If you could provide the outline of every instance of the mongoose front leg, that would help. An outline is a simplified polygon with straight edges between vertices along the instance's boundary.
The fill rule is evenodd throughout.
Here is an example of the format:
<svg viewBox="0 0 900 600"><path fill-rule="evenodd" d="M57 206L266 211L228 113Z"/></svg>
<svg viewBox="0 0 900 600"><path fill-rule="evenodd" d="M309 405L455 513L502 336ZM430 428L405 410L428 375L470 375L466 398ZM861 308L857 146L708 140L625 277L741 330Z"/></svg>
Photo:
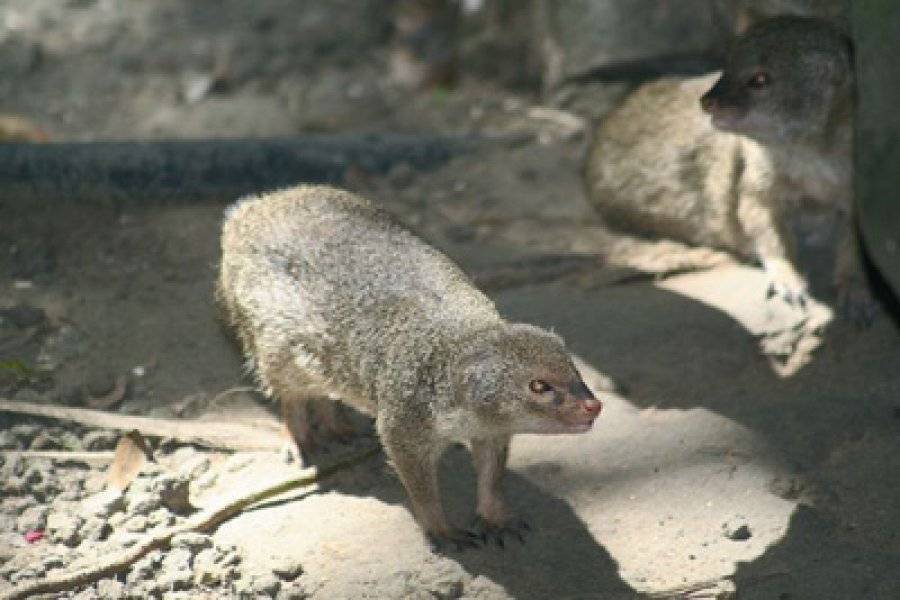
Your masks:
<svg viewBox="0 0 900 600"><path fill-rule="evenodd" d="M783 199L770 197L762 198L755 194L746 193L741 196L738 206L738 218L744 232L752 244L752 251L760 260L769 280L766 293L767 298L778 296L790 305L805 309L808 301L808 285L805 279L797 270L794 263L794 240L789 231L786 212L780 204Z"/></svg>
<svg viewBox="0 0 900 600"><path fill-rule="evenodd" d="M516 537L520 542L524 542L523 532L529 530L529 526L524 520L511 516L506 509L502 488L502 482L508 460L510 436L501 436L493 438L471 440L471 449L477 475L477 504L475 526L477 532L485 542L494 541L499 547L504 547L504 536L508 535Z"/></svg>
<svg viewBox="0 0 900 600"><path fill-rule="evenodd" d="M859 326L868 326L877 315L878 305L869 288L864 270L864 263L857 226L851 215L843 212L839 216L840 221L839 240L836 255L834 281L837 293L838 308L845 317Z"/></svg>
<svg viewBox="0 0 900 600"><path fill-rule="evenodd" d="M449 526L444 513L439 494L437 462L440 454L434 450L438 445L434 440L428 439L428 431L397 431L381 428L380 436L387 455L391 461L410 499L414 516L421 526L435 549L442 550L449 546L457 551L479 547L478 537L469 531Z"/></svg>

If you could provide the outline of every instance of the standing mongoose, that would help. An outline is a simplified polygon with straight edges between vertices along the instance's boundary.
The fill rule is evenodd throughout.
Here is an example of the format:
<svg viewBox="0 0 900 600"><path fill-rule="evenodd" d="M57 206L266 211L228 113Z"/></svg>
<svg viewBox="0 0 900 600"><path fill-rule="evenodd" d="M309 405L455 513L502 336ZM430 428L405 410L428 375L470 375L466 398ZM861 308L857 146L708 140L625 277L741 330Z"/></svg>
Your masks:
<svg viewBox="0 0 900 600"><path fill-rule="evenodd" d="M589 431L602 406L587 388L558 336L533 326L508 323L447 257L430 247L365 200L347 192L324 186L302 186L276 193L243 199L228 211L223 227L221 268L216 296L235 329L263 389L301 418L295 431L304 453L312 449L318 434L346 433L333 403L336 398L375 416L377 433L409 496L418 522L437 545L447 542L465 547L490 538L502 544L503 534L520 535L525 523L508 513L500 491L512 433L576 433ZM436 462L444 449L453 442L466 442L471 448L478 479L476 532L453 528L446 521L438 493Z"/></svg>
<svg viewBox="0 0 900 600"><path fill-rule="evenodd" d="M820 20L787 16L768 19L753 26L736 40L727 57L723 72L690 79L666 78L641 87L597 126L587 164L588 196L610 226L622 230L728 251L745 260L759 260L770 278L769 295L778 294L789 302L804 307L809 285L795 267L793 220L800 205L836 211L838 238L834 274L839 303L853 319L868 320L875 306L866 285L853 217L852 158L854 76L850 41L832 25Z"/></svg>

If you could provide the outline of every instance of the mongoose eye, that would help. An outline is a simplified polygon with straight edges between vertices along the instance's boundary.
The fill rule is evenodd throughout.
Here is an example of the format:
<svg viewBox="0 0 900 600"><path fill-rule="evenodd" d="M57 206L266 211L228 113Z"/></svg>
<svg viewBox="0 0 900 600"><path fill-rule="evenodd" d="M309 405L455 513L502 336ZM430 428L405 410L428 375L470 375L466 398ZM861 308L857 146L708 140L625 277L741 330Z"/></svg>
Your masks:
<svg viewBox="0 0 900 600"><path fill-rule="evenodd" d="M544 381L539 379L534 379L529 384L529 389L533 392L537 394L542 394L548 392L552 390L552 386Z"/></svg>
<svg viewBox="0 0 900 600"><path fill-rule="evenodd" d="M754 74L747 82L747 86L753 89L761 89L768 86L771 81L771 79L768 73L761 71Z"/></svg>

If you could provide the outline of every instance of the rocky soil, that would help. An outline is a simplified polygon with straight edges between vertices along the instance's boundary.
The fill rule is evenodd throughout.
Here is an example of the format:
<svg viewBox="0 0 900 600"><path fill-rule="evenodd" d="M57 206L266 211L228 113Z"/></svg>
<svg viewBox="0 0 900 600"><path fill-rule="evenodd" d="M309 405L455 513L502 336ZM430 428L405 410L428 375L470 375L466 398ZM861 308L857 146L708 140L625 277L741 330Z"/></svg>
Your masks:
<svg viewBox="0 0 900 600"><path fill-rule="evenodd" d="M821 335L797 335L803 315L765 296L765 279L754 265L732 265L658 280L585 260L568 263L560 255L603 251L604 233L584 198L580 170L590 125L630 89L627 82L583 82L542 101L538 87L465 70L458 88L410 93L388 81L388 21L377 2L144 2L21 0L0 5L0 92L4 111L27 116L56 140L242 136L362 131L476 133L492 140L426 173L401 163L384 176L350 168L341 184L372 197L478 278L506 316L555 329L567 339L589 384L599 389L617 382L593 431L582 436L520 437L514 441L508 489L511 503L532 525L525 543L455 554L434 553L416 529L397 478L380 455L322 482L268 500L206 534L183 534L119 574L51 597L82 598L630 598L889 599L900 597L900 346L896 325L887 312L863 330L836 318ZM209 203L21 202L0 192L0 398L23 402L114 410L126 415L275 424L271 404L253 392L235 345L219 323L212 301L221 210L234 198ZM121 495L106 486L108 464L120 432L0 412L0 597L15 586L95 564L211 505L298 472L277 452L225 452L168 438L147 438L155 456ZM442 484L449 514L460 525L471 518L475 479L465 449L452 449L443 463ZM821 281L813 311L828 321L833 297ZM353 446L332 446L319 458L323 465L372 440L365 433Z"/></svg>

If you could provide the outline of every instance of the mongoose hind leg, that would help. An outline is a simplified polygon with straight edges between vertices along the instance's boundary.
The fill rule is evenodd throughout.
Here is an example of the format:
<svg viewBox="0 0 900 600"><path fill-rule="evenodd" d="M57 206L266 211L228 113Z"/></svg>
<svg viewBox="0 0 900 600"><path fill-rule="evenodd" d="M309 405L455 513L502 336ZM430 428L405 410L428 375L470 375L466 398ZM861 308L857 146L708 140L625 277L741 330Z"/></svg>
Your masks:
<svg viewBox="0 0 900 600"><path fill-rule="evenodd" d="M309 403L308 399L297 397L279 397L282 420L282 436L284 440L284 454L291 461L304 465L309 464L311 455L317 450L318 445L314 434Z"/></svg>
<svg viewBox="0 0 900 600"><path fill-rule="evenodd" d="M357 432L353 425L348 418L343 407L337 399L327 398L317 398L313 404L314 419L319 439L333 440L343 444L349 443Z"/></svg>
<svg viewBox="0 0 900 600"><path fill-rule="evenodd" d="M473 525L475 531L486 544L492 542L501 548L505 546L504 536L514 537L524 544L523 533L531 529L526 521L509 514L503 497L502 480L505 473L509 450L510 435L487 439L473 439L470 444L477 475L477 504L476 515Z"/></svg>

